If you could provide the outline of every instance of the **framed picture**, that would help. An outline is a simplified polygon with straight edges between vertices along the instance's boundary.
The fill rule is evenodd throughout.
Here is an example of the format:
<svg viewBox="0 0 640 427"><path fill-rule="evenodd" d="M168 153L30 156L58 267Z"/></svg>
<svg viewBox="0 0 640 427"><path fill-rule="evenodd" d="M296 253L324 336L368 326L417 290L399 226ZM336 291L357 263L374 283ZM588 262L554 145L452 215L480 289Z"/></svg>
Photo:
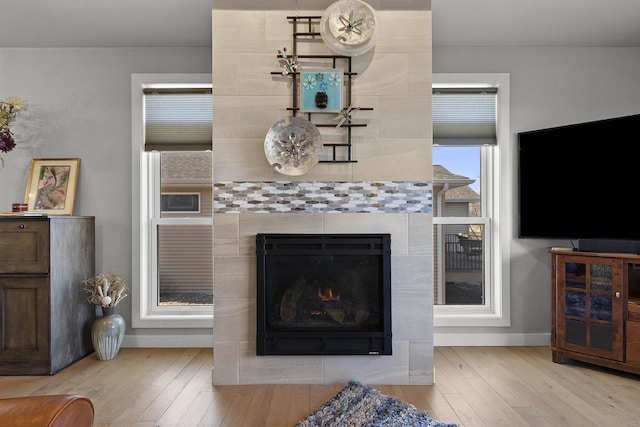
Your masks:
<svg viewBox="0 0 640 427"><path fill-rule="evenodd" d="M301 112L340 112L343 107L342 99L343 79L343 70L339 69L326 69L322 70L305 70L300 73L301 85Z"/></svg>
<svg viewBox="0 0 640 427"><path fill-rule="evenodd" d="M49 215L72 215L80 163L79 157L69 159L32 159L30 173L25 196L28 212L37 212Z"/></svg>

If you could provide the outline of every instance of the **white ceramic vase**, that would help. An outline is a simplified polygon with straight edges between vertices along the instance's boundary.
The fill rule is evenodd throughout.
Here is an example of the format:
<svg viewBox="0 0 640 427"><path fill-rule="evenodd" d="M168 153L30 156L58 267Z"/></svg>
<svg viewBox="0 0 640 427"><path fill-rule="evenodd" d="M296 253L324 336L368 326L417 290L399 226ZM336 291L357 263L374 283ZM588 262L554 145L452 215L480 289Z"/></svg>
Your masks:
<svg viewBox="0 0 640 427"><path fill-rule="evenodd" d="M118 353L124 336L126 325L123 317L115 312L113 307L106 307L102 307L103 316L96 319L92 325L91 336L93 346L97 355L100 360L112 360Z"/></svg>

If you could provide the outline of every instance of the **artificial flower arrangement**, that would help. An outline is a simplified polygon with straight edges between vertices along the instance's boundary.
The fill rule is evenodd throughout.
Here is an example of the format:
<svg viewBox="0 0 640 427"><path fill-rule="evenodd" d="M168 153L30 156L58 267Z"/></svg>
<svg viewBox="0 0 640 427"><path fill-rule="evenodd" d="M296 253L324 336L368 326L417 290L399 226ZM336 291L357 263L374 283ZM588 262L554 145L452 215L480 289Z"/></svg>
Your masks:
<svg viewBox="0 0 640 427"><path fill-rule="evenodd" d="M88 278L83 281L84 289L88 295L88 301L93 304L98 305L102 307L113 308L123 299L127 296L128 288L127 280L123 275L115 273L100 273Z"/></svg>
<svg viewBox="0 0 640 427"><path fill-rule="evenodd" d="M26 110L27 106L26 101L18 97L10 97L5 100L0 100L0 152L6 153L13 150L16 146L14 138L10 128L16 117L17 112Z"/></svg>

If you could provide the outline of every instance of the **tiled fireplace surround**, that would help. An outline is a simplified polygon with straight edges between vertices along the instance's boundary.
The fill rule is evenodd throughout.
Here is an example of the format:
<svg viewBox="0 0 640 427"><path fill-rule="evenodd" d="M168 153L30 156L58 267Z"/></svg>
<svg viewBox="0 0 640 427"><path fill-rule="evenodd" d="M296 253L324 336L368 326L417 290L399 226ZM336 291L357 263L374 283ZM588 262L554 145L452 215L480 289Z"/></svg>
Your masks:
<svg viewBox="0 0 640 427"><path fill-rule="evenodd" d="M236 10L213 7L214 156L214 384L315 384L343 383L352 379L375 384L433 384L433 312L431 175L431 11L413 8L387 10L375 2L370 2L377 10L378 34L375 50L353 59L354 71L359 74L352 80L354 103L373 107L373 111L359 111L353 118L367 123L367 127L353 129L353 157L357 163L321 163L301 177L284 176L274 171L265 160L263 148L264 136L273 123L290 114L291 88L286 79L275 78L269 73L277 69L276 51L291 44L291 27L285 16L295 15L298 11L269 8L270 3L280 5L284 2L264 1L266 10ZM390 233L392 241L392 314L393 356L256 356L256 275L255 237L256 233ZM321 41L305 44L298 53L329 53ZM311 2L317 10L306 10L299 13L319 15L332 1Z"/></svg>

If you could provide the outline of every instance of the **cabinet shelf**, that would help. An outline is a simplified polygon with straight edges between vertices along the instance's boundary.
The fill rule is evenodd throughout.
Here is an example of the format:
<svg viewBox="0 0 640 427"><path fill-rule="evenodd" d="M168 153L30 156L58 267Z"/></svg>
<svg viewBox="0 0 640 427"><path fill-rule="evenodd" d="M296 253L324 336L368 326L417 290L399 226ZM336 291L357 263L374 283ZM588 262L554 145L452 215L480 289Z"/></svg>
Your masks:
<svg viewBox="0 0 640 427"><path fill-rule="evenodd" d="M299 41L316 41L322 34L316 30L320 22L321 16L311 15L313 16L286 16L287 20L291 21L292 29L293 45L291 55L301 59L320 59L331 60L331 67L326 68L340 68L344 77L342 92L346 107L342 111L352 106L352 78L358 74L352 71L352 60L351 56L328 54L297 54ZM328 123L314 123L317 128L339 128L344 130L345 143L323 143L323 146L330 150L326 154L330 157L319 162L324 163L356 163L357 160L352 159L352 128L368 127L366 123L356 123L350 122L339 125ZM301 71L295 71L284 74L280 72L270 72L274 76L278 75L292 80L292 101L291 106L286 108L295 117L298 113L306 115L308 120L313 123L314 117L319 114L324 115L333 114L325 111L302 112L298 102ZM372 107L359 107L348 113L351 118L356 111L373 111ZM340 153L337 148L344 148ZM345 66L339 67L339 63ZM277 57L282 58L282 54ZM336 111L336 115L341 113Z"/></svg>

